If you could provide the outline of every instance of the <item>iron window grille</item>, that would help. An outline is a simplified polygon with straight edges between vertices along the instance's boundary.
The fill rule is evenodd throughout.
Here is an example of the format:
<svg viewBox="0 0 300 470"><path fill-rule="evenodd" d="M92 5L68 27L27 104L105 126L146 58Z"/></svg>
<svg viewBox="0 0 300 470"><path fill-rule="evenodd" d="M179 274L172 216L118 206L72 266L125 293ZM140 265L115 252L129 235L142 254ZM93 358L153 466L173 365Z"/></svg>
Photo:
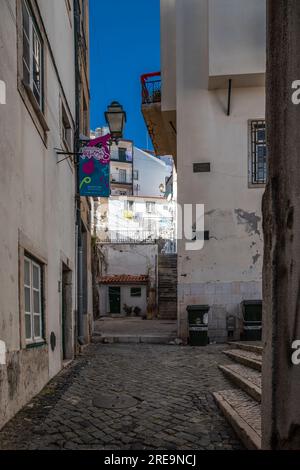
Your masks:
<svg viewBox="0 0 300 470"><path fill-rule="evenodd" d="M254 185L262 185L266 184L267 180L267 154L266 133L266 129L265 120L251 120L250 123L250 139L251 145L250 160L251 168L250 183Z"/></svg>

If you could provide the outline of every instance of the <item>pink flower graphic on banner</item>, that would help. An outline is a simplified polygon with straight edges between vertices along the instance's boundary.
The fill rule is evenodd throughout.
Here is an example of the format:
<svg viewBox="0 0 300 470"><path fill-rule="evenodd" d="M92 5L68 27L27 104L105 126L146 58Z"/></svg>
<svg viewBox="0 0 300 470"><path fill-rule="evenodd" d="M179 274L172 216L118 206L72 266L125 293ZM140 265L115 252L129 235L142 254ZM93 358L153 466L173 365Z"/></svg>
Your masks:
<svg viewBox="0 0 300 470"><path fill-rule="evenodd" d="M83 172L88 175L94 174L93 173L95 169L94 161L93 159L89 159L83 166Z"/></svg>

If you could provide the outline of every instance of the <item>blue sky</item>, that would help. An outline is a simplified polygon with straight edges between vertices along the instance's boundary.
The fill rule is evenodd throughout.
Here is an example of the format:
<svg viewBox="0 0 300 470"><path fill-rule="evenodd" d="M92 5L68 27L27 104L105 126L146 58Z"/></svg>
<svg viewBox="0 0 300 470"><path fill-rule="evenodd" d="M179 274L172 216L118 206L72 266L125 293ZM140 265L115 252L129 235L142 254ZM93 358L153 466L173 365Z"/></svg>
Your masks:
<svg viewBox="0 0 300 470"><path fill-rule="evenodd" d="M146 149L147 139L147 132L141 112L141 97L140 76L144 73L160 71L160 0L90 0L90 40L91 84L91 129L105 125L103 114L107 106L111 101L116 100L122 104L127 113L127 123L125 133L126 138L134 140L136 146ZM150 138L148 147L152 149Z"/></svg>

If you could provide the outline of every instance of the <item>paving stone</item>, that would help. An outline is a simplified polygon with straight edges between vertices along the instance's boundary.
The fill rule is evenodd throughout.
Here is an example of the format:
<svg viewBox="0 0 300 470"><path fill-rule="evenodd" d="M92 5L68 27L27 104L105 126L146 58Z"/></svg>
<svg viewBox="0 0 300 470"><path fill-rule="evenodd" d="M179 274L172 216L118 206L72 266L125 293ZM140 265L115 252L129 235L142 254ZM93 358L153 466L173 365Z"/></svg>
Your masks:
<svg viewBox="0 0 300 470"><path fill-rule="evenodd" d="M180 347L142 344L115 344L109 345L93 344L62 373L56 378L0 432L0 449L84 449L135 450L145 449L154 450L243 449L241 445L220 412L213 399L212 392L229 388L229 383L218 368L219 364L228 364L228 359L222 354L223 346L211 345L205 348ZM124 409L100 409L93 406L93 400L102 394L122 394L137 399L136 406Z"/></svg>

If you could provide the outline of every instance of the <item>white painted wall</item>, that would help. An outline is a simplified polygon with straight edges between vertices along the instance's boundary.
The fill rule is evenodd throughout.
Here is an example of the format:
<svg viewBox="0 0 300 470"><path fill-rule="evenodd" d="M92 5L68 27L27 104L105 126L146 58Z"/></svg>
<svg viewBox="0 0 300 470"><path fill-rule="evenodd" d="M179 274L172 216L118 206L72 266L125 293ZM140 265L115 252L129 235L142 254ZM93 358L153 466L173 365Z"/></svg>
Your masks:
<svg viewBox="0 0 300 470"><path fill-rule="evenodd" d="M187 319L186 306L192 304L207 304L211 305L209 331L211 338L220 341L226 339L226 315L233 314L239 317L239 305L242 300L261 298L261 281L263 246L261 215L262 188L250 189L248 185L248 119L265 119L265 87L236 88L233 82L231 115L227 116L227 89L208 90L208 74L253 74L263 71L264 57L262 53L264 46L262 23L265 13L265 2L242 0L236 1L176 0L176 50L177 148L178 204L205 204L205 229L210 231L211 240L206 242L203 251L186 251L185 242L178 241L178 277L179 333L183 338L187 338ZM211 162L211 173L193 173L193 163ZM255 22L256 37L249 37ZM250 29L244 25L249 16ZM232 46L239 38L239 45ZM229 3L231 8L225 11Z"/></svg>
<svg viewBox="0 0 300 470"><path fill-rule="evenodd" d="M153 156L146 152L135 147L134 152L134 170L138 171L138 180L134 180L134 195L146 197L159 197L163 198L164 194L160 190L160 186L161 184L165 185L166 178L169 177L172 171L172 167L168 165L163 161ZM139 185L139 189L137 190L137 185Z"/></svg>
<svg viewBox="0 0 300 470"><path fill-rule="evenodd" d="M158 245L108 244L98 245L102 255L103 262L101 263L100 270L102 276L117 275L145 275L149 276L149 286L157 290L157 269ZM121 301L121 308L125 302L130 306L140 306L145 314L146 313L147 299L147 291L146 286L143 286L143 291L142 298L130 299L130 286L122 286ZM108 285L99 285L99 312L101 316L105 316L108 312ZM125 313L123 311L119 313Z"/></svg>
<svg viewBox="0 0 300 470"><path fill-rule="evenodd" d="M225 75L233 75L265 73L266 63L266 2L262 0L209 0L209 10L208 14L209 22L209 72L210 76Z"/></svg>
<svg viewBox="0 0 300 470"><path fill-rule="evenodd" d="M0 217L2 222L0 229L0 340L5 342L7 353L7 364L14 365L16 372L13 385L9 383L6 368L2 369L4 387L0 396L0 427L35 394L62 368L60 301L59 284L61 278L61 259L68 259L73 270L75 269L75 214L74 210L75 184L75 169L66 161L57 165L58 158L53 147L60 147L60 111L59 107L61 91L49 50L45 53L45 66L47 78L46 97L46 119L50 130L46 148L17 89L17 29L11 11L16 12L16 0L11 0L2 4L0 20L0 33L1 53L0 76L7 84L7 104L0 107L0 136L2 160L2 169L0 179ZM52 331L56 334L57 346L53 353L47 344L41 348L29 350L24 347L24 337L20 327L20 309L19 294L22 295L22 285L19 291L19 243L26 238L34 253L46 259L45 297L46 340L49 344L49 336ZM64 0L57 0L53 2L43 0L38 2L46 28L50 31L50 23L57 29L48 37L55 52L56 63L63 84L70 109L74 112L74 101L73 30L70 26ZM75 308L75 292L73 287L73 311Z"/></svg>
<svg viewBox="0 0 300 470"><path fill-rule="evenodd" d="M176 8L175 10L176 0L161 0L161 23L163 26L161 29L161 62L162 84L162 101L161 105L163 111L171 111L176 109Z"/></svg>
<svg viewBox="0 0 300 470"><path fill-rule="evenodd" d="M129 275L148 275L152 278L155 278L155 274L156 258L158 253L157 249L157 245L146 245L110 244L108 245L104 244L99 246L105 258L105 266L103 265L104 270L103 270L102 275L120 275L124 274Z"/></svg>
<svg viewBox="0 0 300 470"><path fill-rule="evenodd" d="M147 287L144 285L122 285L118 286L114 285L111 287L120 287L121 298L120 305L120 310L119 314L125 316L124 306L125 304L129 307L133 307L133 309L136 307L140 308L141 312L139 316L143 316L147 314ZM109 286L103 284L100 288L100 297L99 295L100 303L100 316L106 316L110 314L109 290ZM131 288L136 288L134 287L141 288L141 297L131 297Z"/></svg>

